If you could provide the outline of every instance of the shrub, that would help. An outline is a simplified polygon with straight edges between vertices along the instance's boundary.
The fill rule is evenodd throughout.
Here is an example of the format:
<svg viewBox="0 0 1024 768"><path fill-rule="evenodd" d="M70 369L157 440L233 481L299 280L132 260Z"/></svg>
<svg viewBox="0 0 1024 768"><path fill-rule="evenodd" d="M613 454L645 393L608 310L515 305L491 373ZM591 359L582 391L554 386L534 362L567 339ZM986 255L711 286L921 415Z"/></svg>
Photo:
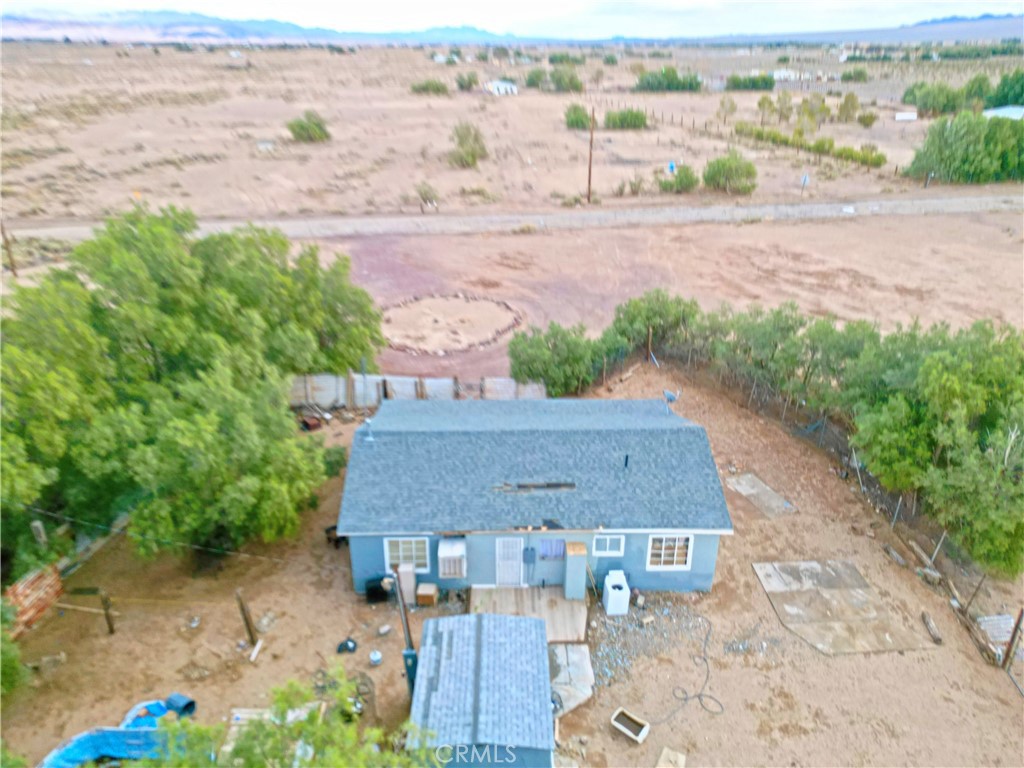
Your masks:
<svg viewBox="0 0 1024 768"><path fill-rule="evenodd" d="M734 74L729 76L726 81L726 90L752 90L756 91L760 90L769 91L773 90L775 83L773 75L769 74L752 75L744 76Z"/></svg>
<svg viewBox="0 0 1024 768"><path fill-rule="evenodd" d="M2 629L0 629L0 673L0 694L5 696L17 688L25 679L27 670L21 662L19 647L9 635L9 629L13 626L15 611L9 604L3 603L0 613L2 617Z"/></svg>
<svg viewBox="0 0 1024 768"><path fill-rule="evenodd" d="M449 155L449 160L452 165L461 168L475 168L481 159L486 159L488 155L482 135L477 127L469 123L461 122L453 130L452 139L456 146Z"/></svg>
<svg viewBox="0 0 1024 768"><path fill-rule="evenodd" d="M790 57L787 55L782 55L777 58L777 64L790 64Z"/></svg>
<svg viewBox="0 0 1024 768"><path fill-rule="evenodd" d="M858 67L851 70L845 71L842 73L840 78L841 82L852 82L863 83L869 81L869 76L867 70L861 67Z"/></svg>
<svg viewBox="0 0 1024 768"><path fill-rule="evenodd" d="M525 81L525 86L528 88L540 88L547 79L547 70L540 68L536 68L529 71Z"/></svg>
<svg viewBox="0 0 1024 768"><path fill-rule="evenodd" d="M651 92L670 91L698 91L702 88L699 76L693 72L680 76L675 68L665 67L658 72L645 72L641 67L634 90Z"/></svg>
<svg viewBox="0 0 1024 768"><path fill-rule="evenodd" d="M424 205L438 203L439 196L436 190L427 182L421 182L416 187L416 192L419 199Z"/></svg>
<svg viewBox="0 0 1024 768"><path fill-rule="evenodd" d="M325 473L328 478L337 476L340 472L347 464L347 451L345 446L331 446L325 449L324 456L324 463Z"/></svg>
<svg viewBox="0 0 1024 768"><path fill-rule="evenodd" d="M647 126L647 117L645 111L634 109L626 109L618 111L610 111L605 114L604 125L605 129L620 130L632 130L645 129Z"/></svg>
<svg viewBox="0 0 1024 768"><path fill-rule="evenodd" d="M457 75L456 80L457 87L461 91L470 91L476 87L479 83L478 77L476 72L471 72Z"/></svg>
<svg viewBox="0 0 1024 768"><path fill-rule="evenodd" d="M576 104L572 104L567 109L565 115L566 124L567 128L577 130L586 130L590 128L591 120L590 116L582 105Z"/></svg>
<svg viewBox="0 0 1024 768"><path fill-rule="evenodd" d="M710 161L706 167L703 176L705 186L711 189L723 191L729 194L751 194L756 187L757 172L753 163L745 159L733 149L727 155Z"/></svg>
<svg viewBox="0 0 1024 768"><path fill-rule="evenodd" d="M699 184L699 180L693 169L686 165L681 165L677 167L673 176L658 181L659 187L662 192L679 194L693 191Z"/></svg>
<svg viewBox="0 0 1024 768"><path fill-rule="evenodd" d="M607 66L614 66L618 64L618 60L616 56L612 54L607 54L602 58L602 63Z"/></svg>
<svg viewBox="0 0 1024 768"><path fill-rule="evenodd" d="M581 93L583 90L583 84L575 70L570 67L556 67L552 72L550 78L553 87L556 92L562 92Z"/></svg>
<svg viewBox="0 0 1024 768"><path fill-rule="evenodd" d="M581 55L576 55L576 56L566 53L557 53L549 55L548 61L552 66L563 65L584 65L586 61L585 56Z"/></svg>
<svg viewBox="0 0 1024 768"><path fill-rule="evenodd" d="M911 86L905 91L902 99L903 103L917 106L919 112L923 115L938 115L956 112L963 108L965 100L964 92L943 83L927 84L922 81Z"/></svg>
<svg viewBox="0 0 1024 768"><path fill-rule="evenodd" d="M288 122L287 127L295 141L312 143L329 141L330 135L322 118L315 111L305 111L304 116Z"/></svg>
<svg viewBox="0 0 1024 768"><path fill-rule="evenodd" d="M440 80L434 79L429 79L418 83L414 83L411 87L412 93L416 94L439 95L448 95L449 91L448 86Z"/></svg>
<svg viewBox="0 0 1024 768"><path fill-rule="evenodd" d="M857 121L862 127L869 128L877 121L878 117L877 113L871 112L864 112L857 116Z"/></svg>

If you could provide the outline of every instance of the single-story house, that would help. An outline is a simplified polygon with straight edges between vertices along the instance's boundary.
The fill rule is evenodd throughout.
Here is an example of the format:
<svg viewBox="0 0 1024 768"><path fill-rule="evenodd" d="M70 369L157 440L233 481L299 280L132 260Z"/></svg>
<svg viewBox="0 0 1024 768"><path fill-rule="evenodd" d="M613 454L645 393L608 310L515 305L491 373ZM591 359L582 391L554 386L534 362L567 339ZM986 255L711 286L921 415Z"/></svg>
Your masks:
<svg viewBox="0 0 1024 768"><path fill-rule="evenodd" d="M359 593L403 564L415 570L417 583L433 583L446 590L478 586L566 586L566 597L581 598L588 582L600 586L609 570L624 570L630 588L676 591L711 590L720 537L733 534L733 527L705 430L671 412L663 400L542 400L476 401L387 400L354 434L336 533L348 538L354 588Z"/></svg>
<svg viewBox="0 0 1024 768"><path fill-rule="evenodd" d="M484 90L493 95L497 96L514 95L518 95L518 89L515 83L505 80L493 80L484 84Z"/></svg>
<svg viewBox="0 0 1024 768"><path fill-rule="evenodd" d="M535 618L484 614L467 614L430 619L424 622L416 672L410 720L439 761L453 765L524 766L551 768L555 746L549 657L544 620Z"/></svg>

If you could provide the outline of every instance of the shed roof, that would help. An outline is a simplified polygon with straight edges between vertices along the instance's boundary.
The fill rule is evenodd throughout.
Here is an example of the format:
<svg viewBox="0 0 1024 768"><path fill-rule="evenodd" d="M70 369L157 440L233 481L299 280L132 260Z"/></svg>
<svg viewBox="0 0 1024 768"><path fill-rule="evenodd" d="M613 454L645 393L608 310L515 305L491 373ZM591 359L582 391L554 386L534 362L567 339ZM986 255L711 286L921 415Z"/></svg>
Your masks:
<svg viewBox="0 0 1024 768"><path fill-rule="evenodd" d="M424 622L410 720L427 735L426 739L430 745L461 745L488 744L554 751L554 738L548 653L544 621L536 618L482 614L469 614L430 619Z"/></svg>
<svg viewBox="0 0 1024 768"><path fill-rule="evenodd" d="M986 117L999 117L1014 120L1020 120L1024 119L1024 106L1008 105L1000 107L983 110L982 114Z"/></svg>
<svg viewBox="0 0 1024 768"><path fill-rule="evenodd" d="M555 524L572 530L621 529L681 529L732 532L732 525L705 430L669 411L662 400L526 400L522 401L385 401L372 421L361 426L354 437L338 524L339 535L509 530Z"/></svg>

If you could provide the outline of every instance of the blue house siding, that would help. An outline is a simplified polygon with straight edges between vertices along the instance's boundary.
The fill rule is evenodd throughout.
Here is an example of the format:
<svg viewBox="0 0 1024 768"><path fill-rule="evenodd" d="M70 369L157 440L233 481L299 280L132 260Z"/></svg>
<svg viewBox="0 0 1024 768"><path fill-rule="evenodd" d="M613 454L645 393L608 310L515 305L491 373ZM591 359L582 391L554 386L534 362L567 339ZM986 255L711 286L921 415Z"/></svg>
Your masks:
<svg viewBox="0 0 1024 768"><path fill-rule="evenodd" d="M693 534L689 570L647 570L647 552L650 535L659 531L617 534L603 530L599 535L622 535L626 538L623 556L596 557L593 550L595 532L566 531L525 533L515 532L466 534L467 577L462 579L439 579L437 553L440 536L428 536L430 572L417 574L418 583L436 583L443 589L462 589L474 585L496 585L497 539L502 538L521 538L524 548L533 547L537 553L533 566L523 564L523 584L527 586L556 585L564 583L565 559L544 559L540 557L543 539L585 543L588 553L588 564L599 588L609 570L623 570L631 587L643 590L690 591L709 591L713 581L717 557L719 536L715 534ZM356 592L364 594L367 580L386 576L383 536L353 536L349 538L353 585Z"/></svg>

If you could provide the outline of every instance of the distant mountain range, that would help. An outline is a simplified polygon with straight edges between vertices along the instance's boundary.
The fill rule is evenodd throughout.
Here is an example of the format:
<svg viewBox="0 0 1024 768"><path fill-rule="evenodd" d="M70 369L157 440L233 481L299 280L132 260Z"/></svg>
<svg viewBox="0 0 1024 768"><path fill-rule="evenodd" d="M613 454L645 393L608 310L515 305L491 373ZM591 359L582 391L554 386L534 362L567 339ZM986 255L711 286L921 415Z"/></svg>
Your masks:
<svg viewBox="0 0 1024 768"><path fill-rule="evenodd" d="M972 18L953 16L895 28L761 35L738 35L695 38L634 38L616 37L606 40L566 40L499 35L470 26L434 28L412 32L367 33L305 27L275 20L233 20L199 14L168 11L129 11L83 17L36 14L5 14L1 17L4 39L70 39L74 41L163 42L287 42L344 43L362 45L431 45L450 44L473 45L575 44L591 42L619 43L732 44L760 44L776 42L811 43L865 42L870 43L906 43L956 41L988 41L1024 37L1024 15L984 15Z"/></svg>

